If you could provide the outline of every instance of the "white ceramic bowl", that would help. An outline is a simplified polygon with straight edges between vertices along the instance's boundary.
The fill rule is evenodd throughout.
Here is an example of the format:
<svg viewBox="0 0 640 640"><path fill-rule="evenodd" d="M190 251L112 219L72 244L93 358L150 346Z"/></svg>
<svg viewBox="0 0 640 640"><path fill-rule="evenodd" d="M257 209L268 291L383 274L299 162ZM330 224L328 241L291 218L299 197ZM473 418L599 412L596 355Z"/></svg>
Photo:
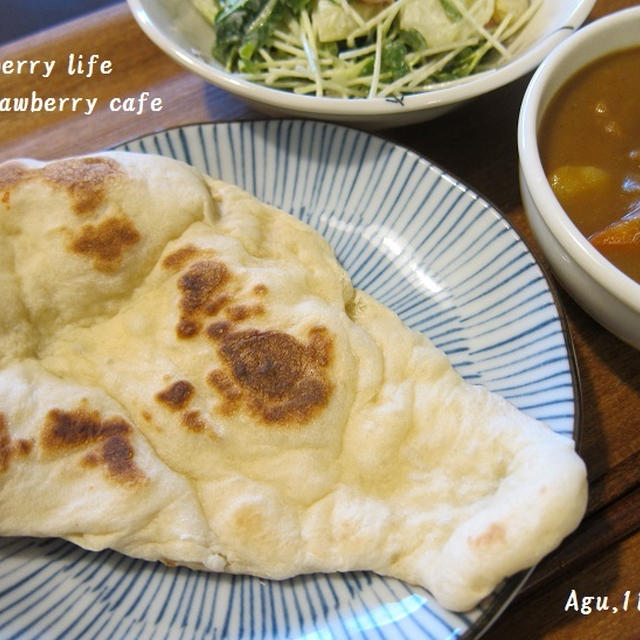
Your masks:
<svg viewBox="0 0 640 640"><path fill-rule="evenodd" d="M538 129L545 110L553 96L569 77L586 64L616 50L631 46L640 46L640 6L609 15L588 25L569 38L549 55L533 76L523 99L518 126L518 144L520 163L520 186L525 210L534 235L560 282L579 304L606 328L631 345L640 349L640 285L616 268L598 252L576 228L557 201L545 175L540 159L537 139Z"/></svg>
<svg viewBox="0 0 640 640"><path fill-rule="evenodd" d="M273 115L303 117L382 127L390 127L428 120L470 99L507 84L535 68L546 55L584 22L596 0L546 0L523 32L523 46L519 55L500 68L478 74L442 89L406 96L402 104L382 98L364 99L347 99L299 95L267 87L245 80L240 74L227 72L211 55L213 31L193 7L191 0L128 0L129 7L141 28L153 42L179 63L208 81L242 98L257 110Z"/></svg>

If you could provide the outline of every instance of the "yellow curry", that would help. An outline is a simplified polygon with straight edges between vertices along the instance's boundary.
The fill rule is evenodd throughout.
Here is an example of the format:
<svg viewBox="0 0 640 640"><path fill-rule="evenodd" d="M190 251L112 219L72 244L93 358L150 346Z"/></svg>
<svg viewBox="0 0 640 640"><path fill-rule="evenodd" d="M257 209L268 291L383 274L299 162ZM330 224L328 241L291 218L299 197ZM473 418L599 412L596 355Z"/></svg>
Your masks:
<svg viewBox="0 0 640 640"><path fill-rule="evenodd" d="M550 183L560 203L578 228L605 257L633 279L640 282L640 46L622 50L604 57L578 71L555 95L544 115L539 134L539 143L542 162Z"/></svg>

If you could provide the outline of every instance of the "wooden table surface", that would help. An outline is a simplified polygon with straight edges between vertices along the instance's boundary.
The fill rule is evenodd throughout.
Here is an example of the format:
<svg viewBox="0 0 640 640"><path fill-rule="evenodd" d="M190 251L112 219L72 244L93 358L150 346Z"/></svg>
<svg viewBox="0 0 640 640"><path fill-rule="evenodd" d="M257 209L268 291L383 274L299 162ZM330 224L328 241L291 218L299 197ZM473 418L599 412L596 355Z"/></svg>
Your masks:
<svg viewBox="0 0 640 640"><path fill-rule="evenodd" d="M586 315L563 291L559 296L567 314L581 381L582 437L579 449L589 468L590 494L588 513L578 530L538 566L525 587L484 638L491 640L502 638L598 638L602 640L640 638L640 611L636 607L640 591L640 353L615 338ZM56 60L59 67L65 66L70 53L111 61L112 73L89 78L55 72L48 78L13 75L0 75L0 96L40 95L98 98L92 114L65 111L18 114L0 112L0 160L26 155L43 159L94 151L157 129L196 122L263 118L242 102L181 69L142 34L124 3L1 47L0 60ZM432 122L376 132L423 155L468 184L500 209L539 255L524 218L517 179L516 123L519 107L530 75ZM596 612L585 615L564 608L572 588L581 595L605 595L618 602L629 589L632 605L626 613ZM107 106L112 98L138 96L143 90L162 101L162 110L140 114L111 112ZM598 0L589 20L638 3L618 0Z"/></svg>

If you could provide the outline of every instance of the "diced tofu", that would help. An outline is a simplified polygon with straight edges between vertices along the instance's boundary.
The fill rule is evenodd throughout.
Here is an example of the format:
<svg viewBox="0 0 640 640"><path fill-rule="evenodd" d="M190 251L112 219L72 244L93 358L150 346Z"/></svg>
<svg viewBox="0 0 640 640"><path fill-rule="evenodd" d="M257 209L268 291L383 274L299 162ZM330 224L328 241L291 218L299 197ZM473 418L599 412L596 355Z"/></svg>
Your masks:
<svg viewBox="0 0 640 640"><path fill-rule="evenodd" d="M213 24L215 17L219 10L219 6L217 0L192 0L194 6L202 15L207 21Z"/></svg>
<svg viewBox="0 0 640 640"><path fill-rule="evenodd" d="M466 39L473 35L477 31L467 19L448 15L440 0L409 0L401 9L400 16L400 26L404 29L416 29L423 35L429 47L447 46L453 42ZM461 0L462 4L468 8L477 24L484 26L490 21L494 10L494 0Z"/></svg>
<svg viewBox="0 0 640 640"><path fill-rule="evenodd" d="M338 2L331 0L318 0L312 11L312 22L317 32L318 38L321 42L328 42L344 40L359 26L354 16ZM364 21L368 20L381 10L386 5L378 4L370 4L356 1L349 4L361 16Z"/></svg>
<svg viewBox="0 0 640 640"><path fill-rule="evenodd" d="M526 11L529 5L529 0L495 0L495 7L493 15L494 20L499 23L504 19L506 15L511 14L514 21L516 19Z"/></svg>

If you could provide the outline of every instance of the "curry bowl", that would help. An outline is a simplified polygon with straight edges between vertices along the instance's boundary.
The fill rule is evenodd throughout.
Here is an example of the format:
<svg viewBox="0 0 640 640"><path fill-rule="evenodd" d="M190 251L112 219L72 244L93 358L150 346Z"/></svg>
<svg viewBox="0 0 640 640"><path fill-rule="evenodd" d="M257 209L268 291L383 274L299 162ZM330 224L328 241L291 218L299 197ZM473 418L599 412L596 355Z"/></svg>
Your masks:
<svg viewBox="0 0 640 640"><path fill-rule="evenodd" d="M640 6L620 11L595 21L574 34L548 56L531 79L522 103L518 126L518 143L521 193L527 218L536 239L559 281L572 297L603 326L635 348L640 348L640 282L617 267L595 247L570 216L559 200L557 185L545 164L543 149L548 144L545 118L552 109L555 100L568 86L577 86L580 76L586 81L596 67L630 52L640 52ZM636 140L629 140L629 158L638 165L627 178L616 184L620 191L636 190L634 208L622 216L625 221L633 220L633 230L640 224L640 182L636 181L640 171L640 149ZM604 97L605 83L600 82L589 106L574 108L573 117L576 122L584 112L589 112L594 119L609 111L609 105L617 106ZM631 229L627 234L625 247L637 248L636 259L640 262L640 231L634 237ZM617 129L616 115L612 114L605 124L609 135L623 136L625 132ZM637 86L627 75L624 81L629 86L636 114L640 102L635 98ZM590 156L583 161L593 175L599 175L602 170ZM573 139L588 137L586 123L583 135L576 135ZM614 229L614 223L605 228ZM591 201L585 207L591 209Z"/></svg>
<svg viewBox="0 0 640 640"><path fill-rule="evenodd" d="M375 127L392 127L429 120L471 99L503 86L533 70L545 56L582 24L595 4L595 0L560 0L556 2L531 0L533 15L509 42L510 54L491 67L461 79L435 83L431 89L399 95L376 95L359 98L301 94L252 81L249 74L230 71L211 54L215 43L214 30L191 0L127 0L133 15L141 28L152 41L182 66L213 84L239 97L258 111L272 115L310 118ZM345 2L340 3L327 0L313 0L308 4L310 13L321 1L333 5L352 6ZM386 5L390 8L408 0L397 0Z"/></svg>

